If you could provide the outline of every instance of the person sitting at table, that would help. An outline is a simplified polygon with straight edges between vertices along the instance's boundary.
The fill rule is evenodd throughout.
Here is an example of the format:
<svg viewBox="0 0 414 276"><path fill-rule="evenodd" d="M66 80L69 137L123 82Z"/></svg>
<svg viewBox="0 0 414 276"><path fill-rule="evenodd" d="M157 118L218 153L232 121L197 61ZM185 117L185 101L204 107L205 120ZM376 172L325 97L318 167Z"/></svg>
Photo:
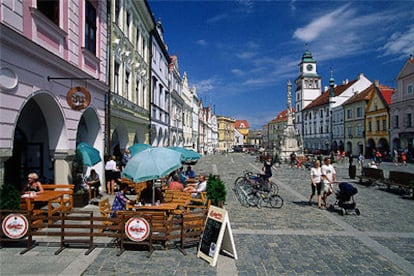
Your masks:
<svg viewBox="0 0 414 276"><path fill-rule="evenodd" d="M190 165L186 167L188 168L187 169L185 173L185 174L187 178L193 178L195 177L195 173L192 169Z"/></svg>
<svg viewBox="0 0 414 276"><path fill-rule="evenodd" d="M184 191L188 192L193 193L193 197L195 197L199 195L199 193L204 192L207 190L207 182L205 178L205 176L201 175L199 177L199 182L196 186L190 185L187 186L184 190Z"/></svg>
<svg viewBox="0 0 414 276"><path fill-rule="evenodd" d="M183 169L183 167L180 167L179 172L178 170L179 181L184 184L185 182L186 184L187 177Z"/></svg>
<svg viewBox="0 0 414 276"><path fill-rule="evenodd" d="M174 175L173 177L173 181L171 181L168 185L168 189L171 190L176 190L183 191L184 187L182 183L178 181L180 180L179 179L178 175Z"/></svg>
<svg viewBox="0 0 414 276"><path fill-rule="evenodd" d="M159 202L158 201L163 204L164 200L161 188L155 188L153 192L153 181L151 180L149 180L146 182L147 186L144 190L141 191L140 197L140 201L143 205L148 204L152 204L152 201L153 193L155 194L154 199L155 202Z"/></svg>
<svg viewBox="0 0 414 276"><path fill-rule="evenodd" d="M92 169L90 172L89 176L87 177L85 181L86 183L89 187L89 189L95 189L97 198L101 198L101 196L99 192L99 188L101 184L100 181L99 175L96 173L95 169Z"/></svg>
<svg viewBox="0 0 414 276"><path fill-rule="evenodd" d="M116 212L121 210L125 210L126 208L126 204L135 204L135 200L131 200L127 198L126 193L128 189L128 185L125 183L121 183L120 186L120 191L116 193L112 206L112 211L111 216L112 218L116 217Z"/></svg>
<svg viewBox="0 0 414 276"><path fill-rule="evenodd" d="M35 173L31 173L29 174L28 175L28 182L26 186L23 191L23 193L27 193L34 192L37 194L44 193L44 190L42 186L40 181L38 180L39 178L37 174Z"/></svg>

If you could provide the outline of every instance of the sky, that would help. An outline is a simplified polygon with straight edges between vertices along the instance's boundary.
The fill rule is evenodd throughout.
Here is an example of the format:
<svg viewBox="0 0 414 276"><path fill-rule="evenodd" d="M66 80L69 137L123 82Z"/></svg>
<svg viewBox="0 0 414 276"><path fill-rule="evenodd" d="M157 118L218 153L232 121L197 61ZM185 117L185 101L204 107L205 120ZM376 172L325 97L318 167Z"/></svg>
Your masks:
<svg viewBox="0 0 414 276"><path fill-rule="evenodd" d="M293 82L292 95L294 99L294 83L299 74L299 64L305 50L309 49L317 63L317 71L321 78L323 87L328 86L331 70L336 84L340 84L345 80L355 80L361 72L372 82L378 80L381 84L396 88L396 78L410 54L414 54L414 0L396 1L371 0L367 1L313 1L309 0L273 1L235 0L207 1L147 0L156 21L161 20L164 31L164 37L170 55L177 55L179 68L181 75L186 71L190 87L196 87L198 95L204 106L211 106L216 115L224 116L239 120L247 120L251 129L260 129L287 108L287 81Z"/></svg>

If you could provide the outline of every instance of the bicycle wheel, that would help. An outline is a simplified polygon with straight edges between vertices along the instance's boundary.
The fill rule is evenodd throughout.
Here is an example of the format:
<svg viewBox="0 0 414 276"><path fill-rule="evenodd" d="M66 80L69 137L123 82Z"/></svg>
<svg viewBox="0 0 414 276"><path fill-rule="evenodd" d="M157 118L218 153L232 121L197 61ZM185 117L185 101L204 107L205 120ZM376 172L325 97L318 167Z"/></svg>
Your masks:
<svg viewBox="0 0 414 276"><path fill-rule="evenodd" d="M241 205L245 207L249 207L249 205L246 199L246 197L240 189L241 188L237 188L234 190L236 197L241 204Z"/></svg>
<svg viewBox="0 0 414 276"><path fill-rule="evenodd" d="M258 201L257 206L258 209L261 209L262 208L264 204L264 201L261 197Z"/></svg>
<svg viewBox="0 0 414 276"><path fill-rule="evenodd" d="M282 207L284 203L283 199L278 195L272 195L270 198L270 204L272 208L276 208L278 209Z"/></svg>
<svg viewBox="0 0 414 276"><path fill-rule="evenodd" d="M244 177L241 176L237 178L234 183L234 188L236 188L241 185L244 181L245 180Z"/></svg>
<svg viewBox="0 0 414 276"><path fill-rule="evenodd" d="M257 193L253 192L248 194L246 199L249 205L252 206L257 206L259 199L259 197L255 194Z"/></svg>
<svg viewBox="0 0 414 276"><path fill-rule="evenodd" d="M279 188L277 184L271 181L270 184L270 188L272 193L274 194L278 194L279 190Z"/></svg>

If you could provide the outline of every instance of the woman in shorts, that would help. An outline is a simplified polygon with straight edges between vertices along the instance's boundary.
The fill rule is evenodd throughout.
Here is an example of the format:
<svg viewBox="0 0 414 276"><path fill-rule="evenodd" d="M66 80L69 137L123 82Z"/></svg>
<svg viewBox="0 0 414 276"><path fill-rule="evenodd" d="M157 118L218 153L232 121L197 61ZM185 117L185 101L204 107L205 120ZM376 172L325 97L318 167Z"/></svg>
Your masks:
<svg viewBox="0 0 414 276"><path fill-rule="evenodd" d="M323 185L321 177L322 173L319 160L314 161L314 167L312 168L310 173L311 185L312 192L309 199L309 205L312 205L312 200L314 195L316 190L317 194L317 200L318 208L321 208L321 197L322 189Z"/></svg>

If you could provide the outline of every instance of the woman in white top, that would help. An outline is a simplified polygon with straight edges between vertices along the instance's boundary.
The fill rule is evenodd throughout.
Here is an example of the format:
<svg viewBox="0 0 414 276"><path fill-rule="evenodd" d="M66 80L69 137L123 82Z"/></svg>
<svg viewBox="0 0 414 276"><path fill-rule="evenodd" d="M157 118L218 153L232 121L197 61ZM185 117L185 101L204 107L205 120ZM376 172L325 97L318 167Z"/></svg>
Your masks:
<svg viewBox="0 0 414 276"><path fill-rule="evenodd" d="M323 185L321 177L322 173L319 160L314 161L314 166L311 170L310 175L312 192L309 199L309 205L312 205L312 199L315 194L315 189L317 192L317 200L318 208L321 208L321 197L322 187Z"/></svg>
<svg viewBox="0 0 414 276"><path fill-rule="evenodd" d="M106 162L105 167L105 172L106 184L107 194L112 195L116 194L114 192L115 180L116 176L115 174L117 170L116 159L116 157L115 156L111 156L111 158Z"/></svg>

